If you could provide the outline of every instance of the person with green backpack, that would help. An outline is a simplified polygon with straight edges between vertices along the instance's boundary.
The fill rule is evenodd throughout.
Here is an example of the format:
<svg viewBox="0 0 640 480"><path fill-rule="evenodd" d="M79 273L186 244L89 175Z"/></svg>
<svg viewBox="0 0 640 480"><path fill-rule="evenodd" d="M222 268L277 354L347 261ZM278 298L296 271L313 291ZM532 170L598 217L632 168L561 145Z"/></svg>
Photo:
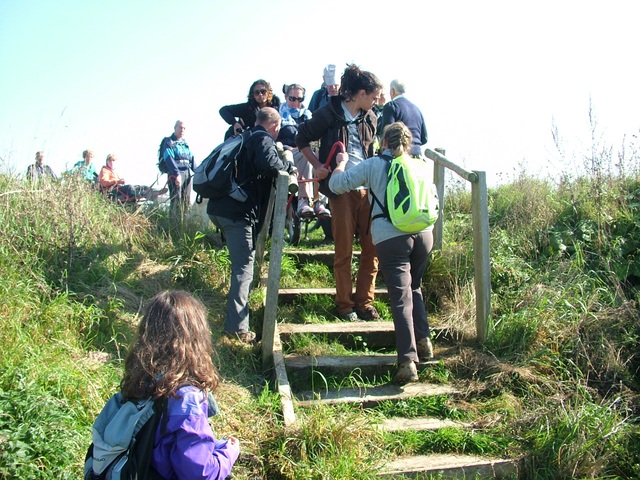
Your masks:
<svg viewBox="0 0 640 480"><path fill-rule="evenodd" d="M338 195L363 186L368 188L372 201L371 236L388 291L396 335L397 358L398 370L392 379L394 383L402 384L418 381L418 374L415 362L433 357L433 348L430 338L430 330L421 288L423 275L427 267L433 243L433 225L437 217L438 202L432 187L432 180L424 175L427 166L423 159L412 158L409 154L413 140L409 129L401 122L395 122L385 128L382 139L383 155L372 157L345 171L348 155L338 154L337 163L329 182L330 189Z"/></svg>

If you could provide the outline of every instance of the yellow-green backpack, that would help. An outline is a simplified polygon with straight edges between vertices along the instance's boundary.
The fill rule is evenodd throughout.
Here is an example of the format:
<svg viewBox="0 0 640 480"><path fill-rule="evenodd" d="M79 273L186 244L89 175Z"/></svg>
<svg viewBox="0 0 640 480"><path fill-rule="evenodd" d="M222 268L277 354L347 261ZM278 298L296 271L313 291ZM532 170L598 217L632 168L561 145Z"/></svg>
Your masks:
<svg viewBox="0 0 640 480"><path fill-rule="evenodd" d="M430 180L431 174L428 164L421 158L415 158L407 154L392 159L388 154L379 156L388 161L388 181L385 194L384 204L371 192L373 200L378 203L384 212L373 217L373 219L383 217L389 219L394 226L405 233L417 233L431 226L436 222L439 212L439 202L436 187Z"/></svg>

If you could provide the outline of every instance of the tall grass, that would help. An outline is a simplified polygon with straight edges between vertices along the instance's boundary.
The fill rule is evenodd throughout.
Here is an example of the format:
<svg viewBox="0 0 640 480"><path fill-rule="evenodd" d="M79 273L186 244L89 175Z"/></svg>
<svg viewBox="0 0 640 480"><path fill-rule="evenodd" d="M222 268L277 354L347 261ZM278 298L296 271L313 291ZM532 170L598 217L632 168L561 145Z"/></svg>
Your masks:
<svg viewBox="0 0 640 480"><path fill-rule="evenodd" d="M606 154L602 162L590 159L588 175L556 181L532 178L523 173L512 182L489 191L492 277L492 323L487 343L474 349L465 341L473 336L475 319L470 194L460 187L445 196L444 248L433 255L425 285L431 319L455 333L456 354L420 375L421 379L465 385L459 396L385 405L375 412L348 407L321 407L297 412L300 423L294 431L283 427L278 396L269 390L257 348L237 344L221 336L226 306L229 261L227 248L192 218L176 224L163 210L137 211L112 204L77 179L31 185L9 175L0 175L0 343L0 478L79 478L93 420L109 396L116 391L124 358L145 300L164 288L182 288L192 291L208 305L217 363L224 380L217 397L223 413L211 421L218 436L240 436L243 450L234 478L314 479L333 478L373 478L381 462L395 454L446 451L528 455L527 478L640 478L639 371L640 353L640 176L624 161L625 169L608 167ZM475 434L452 428L435 434L383 434L375 426L378 419L405 413L409 416L427 414L474 423ZM331 299L316 297L281 308L291 322L318 322L333 320ZM300 268L285 259L283 270L289 283L317 283L329 273L321 264ZM305 336L292 347L310 353L353 353L338 345ZM252 327L260 331L261 293L252 296ZM347 378L342 386L361 383L361 379ZM340 384L340 379L325 379L316 381Z"/></svg>

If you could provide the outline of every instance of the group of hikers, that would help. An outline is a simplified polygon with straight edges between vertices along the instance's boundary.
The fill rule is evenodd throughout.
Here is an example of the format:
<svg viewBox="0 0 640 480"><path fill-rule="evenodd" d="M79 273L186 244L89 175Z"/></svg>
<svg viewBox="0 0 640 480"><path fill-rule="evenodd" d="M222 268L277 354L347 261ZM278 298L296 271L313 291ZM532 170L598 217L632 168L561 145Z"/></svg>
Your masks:
<svg viewBox="0 0 640 480"><path fill-rule="evenodd" d="M232 263L224 335L239 342L256 343L256 335L250 328L249 296L258 235L266 222L266 208L275 177L281 172L298 175L300 185L298 214L330 218L335 248L334 267L336 316L343 321L379 321L380 315L373 304L376 278L380 269L388 290L391 313L395 329L398 367L392 382L399 384L418 381L416 363L433 357L430 329L421 288L433 242L432 225L407 234L390 220L385 205L372 199L384 199L389 177L389 158L404 157L423 163L422 148L427 143L427 132L422 112L404 96L405 86L399 79L390 82L390 101L384 102L383 85L374 74L349 63L338 79L334 64L324 68L322 87L313 94L309 106L305 107L305 89L297 84L284 85L285 102L281 103L268 81L261 79L252 83L246 102L222 107L219 114L229 125L225 139L250 129L250 133L238 160L236 181L241 184L247 197L241 200L229 196L207 202L207 216L223 233ZM191 294L180 291L165 291L151 298L139 327L137 340L127 355L120 393L122 401L147 399L164 400L164 421L157 427L150 466L164 478L227 478L239 454L241 444L234 436L217 441L206 418L218 411L212 396L220 380L211 359L213 351L205 307ZM190 197L190 172L194 169L193 158L184 139L184 123L177 121L173 135L164 139L160 148L160 162L164 161L172 200L181 201ZM353 244L357 236L361 251L354 287L352 279ZM278 142L293 153L293 163L281 155ZM337 141L344 147L342 153L331 153Z"/></svg>
<svg viewBox="0 0 640 480"><path fill-rule="evenodd" d="M65 174L77 175L96 187L111 199L124 203L138 201L142 199L153 200L167 192L167 188L155 189L147 186L127 184L124 179L115 171L115 164L118 158L113 154L108 154L105 163L98 172L93 164L94 152L88 149L82 152L83 159L74 164ZM44 164L44 151L37 151L35 157L35 163L28 167L26 175L27 179L36 183L44 179L58 179L56 175L49 165Z"/></svg>

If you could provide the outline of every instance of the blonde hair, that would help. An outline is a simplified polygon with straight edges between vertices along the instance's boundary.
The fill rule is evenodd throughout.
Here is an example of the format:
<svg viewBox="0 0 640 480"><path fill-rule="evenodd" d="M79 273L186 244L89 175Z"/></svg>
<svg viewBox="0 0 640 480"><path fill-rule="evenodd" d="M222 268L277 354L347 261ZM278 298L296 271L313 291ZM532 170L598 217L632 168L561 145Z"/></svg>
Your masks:
<svg viewBox="0 0 640 480"><path fill-rule="evenodd" d="M203 304L186 291L163 291L152 298L140 323L137 338L125 360L125 373L120 385L123 396L127 399L154 398L166 398L174 394L179 387L186 385L191 385L207 391L215 391L220 380L212 360L213 348L206 310Z"/></svg>
<svg viewBox="0 0 640 480"><path fill-rule="evenodd" d="M410 131L404 123L400 122L395 122L386 126L383 132L383 140L387 142L387 146L391 151L393 156L396 157L400 156L405 153L409 153L412 143L412 136Z"/></svg>

